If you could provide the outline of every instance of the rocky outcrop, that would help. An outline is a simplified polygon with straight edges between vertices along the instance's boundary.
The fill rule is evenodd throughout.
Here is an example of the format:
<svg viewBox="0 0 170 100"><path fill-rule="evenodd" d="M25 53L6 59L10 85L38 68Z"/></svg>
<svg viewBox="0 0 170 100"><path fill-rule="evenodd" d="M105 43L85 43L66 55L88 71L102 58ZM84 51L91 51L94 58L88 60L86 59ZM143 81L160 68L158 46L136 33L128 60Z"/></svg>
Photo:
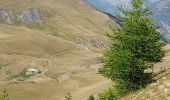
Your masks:
<svg viewBox="0 0 170 100"><path fill-rule="evenodd" d="M31 9L23 11L22 12L20 15L19 17L18 15L18 21L24 23L35 23L33 22L38 23L42 23L42 22L39 11L37 8L32 8L34 9Z"/></svg>
<svg viewBox="0 0 170 100"><path fill-rule="evenodd" d="M90 43L92 47L101 48L99 49L103 48L106 48L106 45L100 41L99 41L92 37L89 41L89 43Z"/></svg>
<svg viewBox="0 0 170 100"><path fill-rule="evenodd" d="M36 8L32 8L30 9L29 9L21 11L21 13L14 14L12 11L2 9L1 11L0 9L0 22L5 24L9 24L22 23L40 23L40 25L43 21L42 22L40 11Z"/></svg>
<svg viewBox="0 0 170 100"><path fill-rule="evenodd" d="M13 20L12 12L8 12L5 10L0 10L0 16L1 22L5 23L6 24L12 24L13 23L12 19Z"/></svg>

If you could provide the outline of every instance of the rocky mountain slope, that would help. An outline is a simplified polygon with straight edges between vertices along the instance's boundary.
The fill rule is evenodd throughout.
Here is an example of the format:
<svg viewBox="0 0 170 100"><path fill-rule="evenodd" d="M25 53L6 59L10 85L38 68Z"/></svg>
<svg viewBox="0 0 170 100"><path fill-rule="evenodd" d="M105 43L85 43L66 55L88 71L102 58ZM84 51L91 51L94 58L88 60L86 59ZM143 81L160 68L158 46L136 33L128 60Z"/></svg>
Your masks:
<svg viewBox="0 0 170 100"><path fill-rule="evenodd" d="M170 6L170 0L144 0L146 1L145 4L147 6L151 9L153 17L154 18L156 19L154 21L156 25L160 26L160 31L162 35L165 39L163 39L167 42L169 42L170 40L170 23L169 19L170 15L169 16ZM89 3L98 9L102 11L113 15L114 16L118 15L119 14L120 14L119 10L117 9L118 8L116 7L121 5L125 8L130 8L130 1L132 0L88 0Z"/></svg>
<svg viewBox="0 0 170 100"><path fill-rule="evenodd" d="M116 27L116 23L106 15L89 6L89 4L83 0L0 0L0 70L0 90L6 89L9 94L9 100L64 100L64 97L68 91L72 94L74 100L86 100L92 93L95 97L102 91L108 88L111 84L109 80L102 77L101 75L97 74L97 70L101 65L99 58L108 43L108 39L104 34L111 31L110 26ZM167 70L169 67L169 54L168 52L162 63L155 65L154 72L157 73L161 71L164 66ZM131 94L126 97L130 100L136 97L140 100L142 94L146 95L151 92L145 92L151 90L150 85L148 88ZM169 79L167 75L162 89L165 93L169 88L167 83ZM150 96L160 94L159 90L153 90ZM154 87L156 89L162 83L158 81ZM170 50L169 45L164 49ZM164 94L168 96L168 93Z"/></svg>
<svg viewBox="0 0 170 100"><path fill-rule="evenodd" d="M169 42L170 40L170 18L169 20L170 14L169 16L170 8L170 0L163 0L159 1L159 2L155 4L156 5L152 7L153 13L154 11L153 15L156 19L157 26L158 25L159 25L161 29L160 32L161 30L161 34L162 32L166 40L169 40L166 42Z"/></svg>
<svg viewBox="0 0 170 100"><path fill-rule="evenodd" d="M0 69L0 91L5 89L8 91L10 100L63 100L65 95L69 91L73 96L74 100L85 100L88 96L92 94L97 95L101 91L108 87L110 83L108 80L97 74L97 68L101 65L98 60L98 57L101 56L101 53L106 46L108 41L104 33L111 31L108 23L112 20L107 16L102 13L97 11L89 6L84 0L0 0Z"/></svg>

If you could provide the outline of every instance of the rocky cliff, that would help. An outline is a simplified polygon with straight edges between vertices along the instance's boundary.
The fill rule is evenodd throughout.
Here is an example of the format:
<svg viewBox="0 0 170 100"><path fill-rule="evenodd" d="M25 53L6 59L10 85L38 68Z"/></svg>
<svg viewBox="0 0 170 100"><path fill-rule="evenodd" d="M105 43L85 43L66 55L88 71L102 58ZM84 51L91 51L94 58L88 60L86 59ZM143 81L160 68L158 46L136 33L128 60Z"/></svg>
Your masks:
<svg viewBox="0 0 170 100"><path fill-rule="evenodd" d="M19 13L15 13L15 15L12 11L3 9L0 10L0 19L1 23L9 24L22 23L42 23L41 15L39 10L37 9L39 8L32 8L30 9L24 10Z"/></svg>

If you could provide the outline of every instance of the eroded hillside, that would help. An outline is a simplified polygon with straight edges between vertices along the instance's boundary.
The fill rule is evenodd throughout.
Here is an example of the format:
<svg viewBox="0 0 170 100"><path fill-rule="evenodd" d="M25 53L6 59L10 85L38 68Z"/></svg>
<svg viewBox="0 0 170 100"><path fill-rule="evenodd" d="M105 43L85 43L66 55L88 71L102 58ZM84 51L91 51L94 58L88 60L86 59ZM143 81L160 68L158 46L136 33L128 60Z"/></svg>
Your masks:
<svg viewBox="0 0 170 100"><path fill-rule="evenodd" d="M95 10L90 7L82 0L13 0L0 0L0 19L1 23L0 28L0 90L6 89L8 91L10 100L63 100L65 93L69 91L73 96L74 100L85 100L88 96L92 94L97 95L97 93L103 90L108 87L109 81L105 79L101 76L97 74L97 69L100 65L98 58L101 54L101 51L105 48L107 43L107 39L105 33L111 31L108 24L111 20L105 15ZM30 71L36 72L36 69L38 69L37 73L32 74L26 71Z"/></svg>

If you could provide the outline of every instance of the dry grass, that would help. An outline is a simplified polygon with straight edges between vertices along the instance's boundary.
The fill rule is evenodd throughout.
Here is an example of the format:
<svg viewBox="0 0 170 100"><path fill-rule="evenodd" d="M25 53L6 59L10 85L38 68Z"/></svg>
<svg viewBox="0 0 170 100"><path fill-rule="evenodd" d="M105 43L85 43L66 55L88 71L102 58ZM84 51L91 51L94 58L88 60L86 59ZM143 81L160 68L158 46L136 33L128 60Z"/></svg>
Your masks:
<svg viewBox="0 0 170 100"><path fill-rule="evenodd" d="M44 19L46 25L51 28L42 30L38 28L36 30L36 26L30 27L26 25L18 25L14 26L4 25L0 25L0 64L8 64L8 66L3 68L0 72L0 90L6 88L9 93L10 100L63 100L66 92L70 91L73 96L74 100L84 100L92 94L97 95L101 91L105 89L109 86L110 82L108 80L97 74L97 69L100 65L96 58L100 55L102 50L91 46L90 39L94 39L103 43L107 43L107 39L105 35L106 31L110 31L111 30L107 27L107 23L110 19L105 15L87 6L80 4L78 0L0 0L0 8L8 9L14 12L14 13L18 13L25 9L37 7L45 14L41 17ZM38 67L42 72L42 74L35 76L31 77L23 82L10 78L18 74L28 67ZM50 29L55 29L53 30L57 33L57 37L55 34L51 34Z"/></svg>

